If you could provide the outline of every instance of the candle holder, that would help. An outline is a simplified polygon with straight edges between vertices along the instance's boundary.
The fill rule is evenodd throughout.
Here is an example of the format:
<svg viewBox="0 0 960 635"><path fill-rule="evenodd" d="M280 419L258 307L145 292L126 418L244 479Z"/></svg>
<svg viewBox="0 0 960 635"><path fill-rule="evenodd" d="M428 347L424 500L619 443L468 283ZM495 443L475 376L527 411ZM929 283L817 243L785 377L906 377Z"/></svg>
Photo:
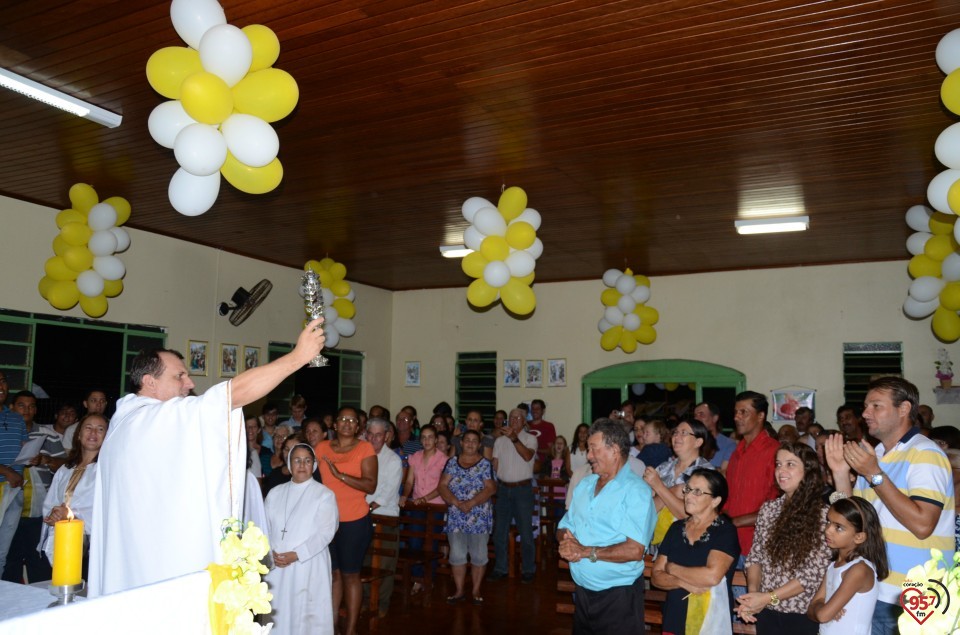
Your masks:
<svg viewBox="0 0 960 635"><path fill-rule="evenodd" d="M302 277L299 292L305 303L305 311L311 320L324 316L324 306L322 290L318 275L312 270L307 270ZM329 360L320 353L307 364L311 367L324 367L329 365Z"/></svg>
<svg viewBox="0 0 960 635"><path fill-rule="evenodd" d="M60 585L56 586L52 585L49 588L50 594L57 598L54 602L50 604L48 608L70 604L75 601L78 594L84 590L85 584L82 579L78 584L70 585Z"/></svg>

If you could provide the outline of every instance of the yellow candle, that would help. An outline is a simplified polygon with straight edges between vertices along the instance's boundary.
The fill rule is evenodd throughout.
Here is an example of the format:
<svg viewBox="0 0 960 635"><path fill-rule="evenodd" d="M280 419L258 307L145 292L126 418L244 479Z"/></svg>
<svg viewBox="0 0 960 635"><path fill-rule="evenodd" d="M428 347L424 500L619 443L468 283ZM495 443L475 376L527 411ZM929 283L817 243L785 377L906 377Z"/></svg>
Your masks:
<svg viewBox="0 0 960 635"><path fill-rule="evenodd" d="M52 582L52 586L67 586L79 584L82 578L82 556L84 525L83 521L78 519L56 521L54 529L54 552Z"/></svg>

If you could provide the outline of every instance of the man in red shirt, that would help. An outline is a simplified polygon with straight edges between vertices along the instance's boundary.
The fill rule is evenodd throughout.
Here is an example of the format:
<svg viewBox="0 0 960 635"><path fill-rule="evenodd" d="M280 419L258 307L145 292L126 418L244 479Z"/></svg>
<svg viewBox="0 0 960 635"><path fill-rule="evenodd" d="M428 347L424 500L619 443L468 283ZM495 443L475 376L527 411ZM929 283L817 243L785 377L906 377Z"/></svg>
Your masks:
<svg viewBox="0 0 960 635"><path fill-rule="evenodd" d="M736 526L742 554L749 553L752 543L757 512L764 502L776 498L778 492L774 479L774 465L779 443L764 430L769 405L765 396L757 392L747 391L737 395L735 399L734 419L737 432L741 439L731 457L726 475L728 481L730 494L725 510Z"/></svg>
<svg viewBox="0 0 960 635"><path fill-rule="evenodd" d="M540 399L531 400L530 411L532 418L527 427L532 434L537 437L538 445L538 461L541 463L549 458L550 450L557 436L554 424L543 419L543 415L545 410L545 402Z"/></svg>

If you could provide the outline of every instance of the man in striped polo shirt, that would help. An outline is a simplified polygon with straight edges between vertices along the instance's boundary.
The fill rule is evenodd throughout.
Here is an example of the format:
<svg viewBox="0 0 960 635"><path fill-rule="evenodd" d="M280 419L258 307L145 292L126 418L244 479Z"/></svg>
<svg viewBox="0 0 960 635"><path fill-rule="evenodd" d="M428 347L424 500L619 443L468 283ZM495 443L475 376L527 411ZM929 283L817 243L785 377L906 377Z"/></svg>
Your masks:
<svg viewBox="0 0 960 635"><path fill-rule="evenodd" d="M954 487L949 461L936 444L920 433L919 401L917 387L900 377L884 377L869 383L863 415L869 434L880 442L874 451L869 445L852 441L844 442L841 435L833 435L825 443L825 454L839 492L863 497L876 507L883 530L890 567L890 575L882 581L873 620L872 635L898 634L897 620L902 610L899 600L905 575L911 568L930 560L930 548L941 549L947 562L951 562L954 548ZM859 476L851 488L849 476L851 469Z"/></svg>

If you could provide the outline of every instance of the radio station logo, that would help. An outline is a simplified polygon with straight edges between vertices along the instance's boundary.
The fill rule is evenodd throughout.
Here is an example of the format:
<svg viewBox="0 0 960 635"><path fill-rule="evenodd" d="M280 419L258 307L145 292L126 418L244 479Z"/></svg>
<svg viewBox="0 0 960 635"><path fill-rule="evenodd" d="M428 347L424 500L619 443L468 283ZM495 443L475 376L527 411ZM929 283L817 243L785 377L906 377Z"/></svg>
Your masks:
<svg viewBox="0 0 960 635"><path fill-rule="evenodd" d="M921 625L932 615L937 612L945 614L949 608L951 600L949 590L939 580L929 579L925 581L916 581L906 580L903 584L903 590L900 595L899 601L904 611Z"/></svg>

